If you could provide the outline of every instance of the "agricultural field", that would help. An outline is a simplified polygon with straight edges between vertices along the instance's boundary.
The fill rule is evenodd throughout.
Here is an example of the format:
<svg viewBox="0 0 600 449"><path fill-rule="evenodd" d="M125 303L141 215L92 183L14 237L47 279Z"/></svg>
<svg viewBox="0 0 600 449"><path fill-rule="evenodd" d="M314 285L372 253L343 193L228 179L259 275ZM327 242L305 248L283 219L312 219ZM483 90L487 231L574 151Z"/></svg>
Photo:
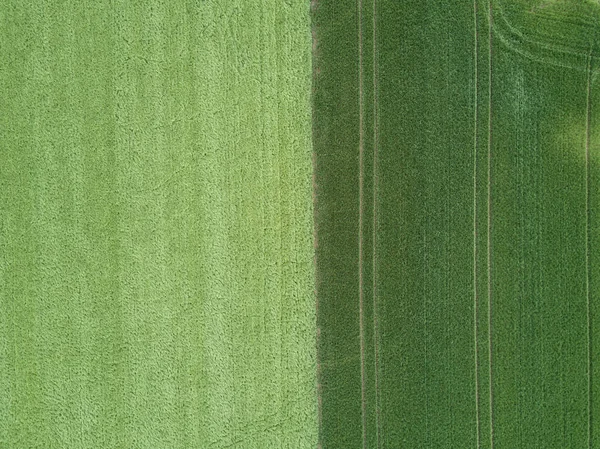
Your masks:
<svg viewBox="0 0 600 449"><path fill-rule="evenodd" d="M600 4L595 0L315 0L37 1L0 0L0 449L187 449L369 449L588 449L600 447L600 221Z"/></svg>
<svg viewBox="0 0 600 449"><path fill-rule="evenodd" d="M309 5L304 2L225 0L197 1L0 1L0 449L315 448L317 443L317 423L311 159L311 46Z"/></svg>
<svg viewBox="0 0 600 449"><path fill-rule="evenodd" d="M600 8L597 2L480 0L474 2L393 0L320 1L313 8L314 61L314 106L313 133L315 157L320 431L322 448L591 448L600 446L600 351L599 265L600 261L600 117L596 105L600 99L598 87Z"/></svg>

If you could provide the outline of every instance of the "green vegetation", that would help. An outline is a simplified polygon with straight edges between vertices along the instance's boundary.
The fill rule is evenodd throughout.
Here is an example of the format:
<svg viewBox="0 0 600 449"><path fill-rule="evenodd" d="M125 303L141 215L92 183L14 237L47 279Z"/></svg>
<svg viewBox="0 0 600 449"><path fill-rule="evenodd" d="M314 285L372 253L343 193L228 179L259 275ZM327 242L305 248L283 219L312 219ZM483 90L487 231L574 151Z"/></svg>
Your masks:
<svg viewBox="0 0 600 449"><path fill-rule="evenodd" d="M311 176L310 105L311 61L309 6L304 1L246 0L179 1L0 1L0 376L0 449L175 448L315 448L317 436L315 330Z"/></svg>
<svg viewBox="0 0 600 449"><path fill-rule="evenodd" d="M596 75L599 54L600 10L596 2L554 1L423 1L361 0L357 2L319 0L314 8L315 59L314 142L316 177L317 274L321 417L320 434L322 448L591 448L600 445L600 351L599 265L600 261L600 119L595 107L600 97Z"/></svg>
<svg viewBox="0 0 600 449"><path fill-rule="evenodd" d="M551 0L312 0L312 58L309 5L299 0L16 1L0 0L0 429L0 449L176 448L365 448L588 449L600 446L600 118L599 109L600 5L594 0Z"/></svg>

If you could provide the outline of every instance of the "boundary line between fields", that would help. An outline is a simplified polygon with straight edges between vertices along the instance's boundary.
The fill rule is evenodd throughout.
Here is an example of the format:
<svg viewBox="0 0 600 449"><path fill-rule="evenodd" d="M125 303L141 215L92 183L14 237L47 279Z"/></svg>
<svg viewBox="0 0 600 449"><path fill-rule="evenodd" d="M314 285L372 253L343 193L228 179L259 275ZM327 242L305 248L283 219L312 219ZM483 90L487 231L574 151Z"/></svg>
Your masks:
<svg viewBox="0 0 600 449"><path fill-rule="evenodd" d="M318 208L317 167L317 147L315 139L316 133L315 105L318 61L317 55L316 1L311 1L309 9L310 20L311 42L312 47L311 56L311 135L312 155L311 159L312 167L312 196L313 218L313 251L314 289L315 311L315 330L316 380L317 412L317 449L322 449L323 421L323 391L321 382L322 378L321 355L320 319L319 310L319 262L318 249L319 245L318 220Z"/></svg>

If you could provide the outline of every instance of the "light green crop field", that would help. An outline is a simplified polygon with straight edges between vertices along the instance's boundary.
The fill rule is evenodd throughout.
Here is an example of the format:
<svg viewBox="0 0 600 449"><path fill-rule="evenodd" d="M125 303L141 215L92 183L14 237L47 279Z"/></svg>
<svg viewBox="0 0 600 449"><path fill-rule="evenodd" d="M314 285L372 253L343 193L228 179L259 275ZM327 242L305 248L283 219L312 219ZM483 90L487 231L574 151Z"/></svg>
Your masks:
<svg viewBox="0 0 600 449"><path fill-rule="evenodd" d="M597 77L600 66L600 6L597 1L501 0L461 2L453 0L318 0L314 8L314 147L315 151L319 376L321 412L320 441L323 448L588 449L600 447L600 91Z"/></svg>
<svg viewBox="0 0 600 449"><path fill-rule="evenodd" d="M311 167L311 54L309 5L304 1L251 0L37 1L0 0L0 449L316 448L317 422Z"/></svg>

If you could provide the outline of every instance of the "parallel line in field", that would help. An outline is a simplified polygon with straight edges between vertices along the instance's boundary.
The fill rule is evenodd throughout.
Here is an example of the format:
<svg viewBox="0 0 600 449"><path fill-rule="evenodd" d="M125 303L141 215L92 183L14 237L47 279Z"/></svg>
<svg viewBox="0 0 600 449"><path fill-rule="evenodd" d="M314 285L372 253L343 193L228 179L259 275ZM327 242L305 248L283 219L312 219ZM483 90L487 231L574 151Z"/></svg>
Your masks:
<svg viewBox="0 0 600 449"><path fill-rule="evenodd" d="M318 267L318 258L317 253L318 243L317 220L317 203L316 184L316 154L313 149L312 160L312 183L313 221L314 225L313 230L313 248L314 250L313 261L315 280L314 286L315 306L315 312L317 318L319 315L319 290ZM322 402L323 394L323 389L321 384L322 374L322 370L320 356L320 344L321 344L319 323L317 319L317 324L315 341L317 358L316 365L316 383L317 405L318 436L318 449L321 449L321 438L323 427L323 406ZM314 117L313 122L314 125Z"/></svg>
<svg viewBox="0 0 600 449"><path fill-rule="evenodd" d="M592 332L591 309L590 283L591 279L590 262L590 207L589 203L590 191L590 143L591 133L590 126L592 106L591 104L592 52L591 47L588 58L586 96L586 126L585 149L585 195L586 217L586 253L585 257L586 271L586 298L587 320L587 335L588 379L588 402L587 406L588 418L588 447L591 449L593 441L592 428L592 402L593 398L592 385L592 370L593 366L592 351Z"/></svg>
<svg viewBox="0 0 600 449"><path fill-rule="evenodd" d="M361 365L361 393L362 415L362 429L363 449L365 449L367 444L367 417L366 402L365 347L364 324L364 306L363 255L363 240L364 174L364 84L363 51L363 40L362 17L363 4L362 0L358 0L358 33L359 55L359 227L358 245L359 257L358 265L359 275L359 322Z"/></svg>
<svg viewBox="0 0 600 449"><path fill-rule="evenodd" d="M373 251L372 268L373 284L372 288L373 302L373 323L375 370L374 376L375 384L375 407L376 411L375 415L376 425L376 444L377 448L381 448L381 435L382 431L380 395L380 386L379 371L380 367L378 342L379 338L377 291L377 267L376 263L377 253L377 209L378 177L377 173L378 165L378 103L377 36L377 0L373 0L372 8L373 20L373 30L372 34L373 44L373 226L372 245Z"/></svg>
<svg viewBox="0 0 600 449"><path fill-rule="evenodd" d="M493 0L489 0L488 5L488 47L489 51L488 56L488 118L488 150L487 173L488 182L487 185L487 280L488 284L487 288L488 298L488 341L489 377L489 397L490 431L490 449L494 448L493 384L492 371L493 360L492 355L492 277L492 251L491 247L492 241L491 235L492 227L492 129L492 52L493 4Z"/></svg>
<svg viewBox="0 0 600 449"><path fill-rule="evenodd" d="M479 307L478 288L477 283L478 279L477 274L477 195L477 157L478 135L478 90L479 86L478 77L478 44L479 46L477 17L478 11L477 4L477 0L473 0L473 6L474 28L474 116L473 181L473 302L473 317L475 380L475 402L476 424L476 435L477 449L481 448L480 439L480 418L479 405L480 401L479 390L479 359L478 352L479 348L478 341L478 311Z"/></svg>

